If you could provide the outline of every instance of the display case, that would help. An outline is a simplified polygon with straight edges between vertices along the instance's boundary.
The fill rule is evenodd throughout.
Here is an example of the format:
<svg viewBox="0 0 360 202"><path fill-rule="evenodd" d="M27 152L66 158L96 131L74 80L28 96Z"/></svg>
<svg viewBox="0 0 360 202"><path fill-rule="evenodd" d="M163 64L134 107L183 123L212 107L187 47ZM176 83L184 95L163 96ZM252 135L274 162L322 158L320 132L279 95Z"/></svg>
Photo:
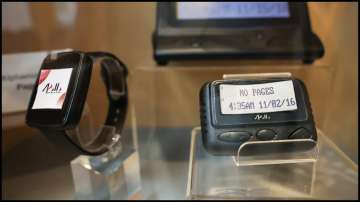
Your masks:
<svg viewBox="0 0 360 202"><path fill-rule="evenodd" d="M201 32L201 36L192 34L194 30L188 20L175 20L189 28L181 38L175 26L164 33L158 31L161 24L156 24L157 3L92 3L60 2L52 3L4 2L3 7L3 55L60 49L67 47L82 51L109 51L123 61L128 67L129 110L123 132L114 138L133 137L132 143L118 145L111 153L94 157L82 156L67 158L75 147L71 143L57 148L39 131L26 126L23 113L16 113L10 106L26 108L28 102L19 94L31 92L37 71L30 73L24 69L38 70L44 56L22 60L15 57L12 64L2 61L3 69L13 70L1 79L11 85L7 94L3 89L2 97L4 102L2 121L2 199L11 200L131 199L170 200L201 199L358 199L358 2L306 3L311 30L320 39L322 46L315 60L302 60L304 46L296 30L286 27L285 32L273 29L261 29L268 26L278 28L264 21L263 27L253 26L253 22L261 25L260 19L244 19L244 37L229 37L221 30L212 28L216 21L206 22L202 28L195 30ZM317 147L307 153L278 156L253 156L217 157L209 155L204 149L200 137L199 90L206 81L220 79L225 74L271 73L289 72L306 84L318 133ZM174 59L165 68L160 65L165 60L157 60L156 56L169 49L177 56L190 47L190 58L212 50L220 52L240 52L236 47L249 47L251 56L261 56L261 60L255 57L237 59L231 55L226 59L217 58L213 55L207 55L201 59L188 60ZM93 89L89 92L87 101L93 101L94 121L103 124L109 109L105 107L109 104L100 73L93 72L99 82L91 82ZM301 51L297 59L285 57L276 59L262 50L269 50L277 55L279 45L286 44L286 51ZM285 37L274 36L274 31ZM112 127L102 126L110 131ZM92 68L96 72L102 68ZM219 25L228 26L220 21Z"/></svg>

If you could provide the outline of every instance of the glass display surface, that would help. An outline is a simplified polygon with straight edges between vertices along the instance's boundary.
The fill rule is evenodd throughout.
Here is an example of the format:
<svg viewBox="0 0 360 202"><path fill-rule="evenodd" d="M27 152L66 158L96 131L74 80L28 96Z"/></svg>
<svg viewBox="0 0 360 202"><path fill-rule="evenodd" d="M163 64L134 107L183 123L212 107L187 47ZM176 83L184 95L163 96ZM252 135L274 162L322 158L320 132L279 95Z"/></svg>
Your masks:
<svg viewBox="0 0 360 202"><path fill-rule="evenodd" d="M38 82L38 86L35 100L33 104L32 109L61 109L63 105L66 95L67 90L72 72L72 68L65 68L63 69L45 69L41 70L40 75Z"/></svg>
<svg viewBox="0 0 360 202"><path fill-rule="evenodd" d="M176 7L177 15L177 19L182 20L209 19L234 19L241 18L239 19L254 18L290 18L289 6L287 2L178 2Z"/></svg>
<svg viewBox="0 0 360 202"><path fill-rule="evenodd" d="M219 79L224 74L260 72L260 67L250 67L242 69L228 65L228 67L220 70L216 67L220 62L212 64L211 68L204 68L200 65L189 68L178 68L170 70L151 68L147 66L140 67L133 70L134 77L130 77L129 86L132 93L137 129L137 135L141 173L142 199L162 200L169 199L186 199L186 193L188 174L191 138L190 133L193 127L188 125L195 125L199 118L198 97L199 89L205 80ZM5 177L4 183L6 199L75 199L75 190L71 170L67 162L61 161L61 157L71 146L55 149L38 132L33 139L27 139L22 142L5 156L3 161ZM321 141L325 135L321 135L319 145L320 150L313 193L313 198L320 199L352 199L357 198L357 186L358 171L356 166L346 156L341 155L335 144L327 141ZM328 77L330 73L328 66L316 66L312 68L301 68L295 65L291 67L291 72L294 77L304 80L311 95L313 111L321 121L323 117L321 111L327 109L322 101L329 95L331 81ZM309 182L309 175L302 178L284 178L283 172L294 173L298 176L309 169L291 170L281 165L282 172L274 172L264 169L265 178L248 185L255 186L268 179L284 179L284 184L273 184L269 189L275 190L277 194L291 195L290 190L299 190L301 182ZM274 65L271 69L277 72L288 70L289 66ZM236 193L265 194L263 189L255 189ZM201 173L209 181L219 176L211 176ZM239 170L239 173L251 173L250 168L243 170ZM216 168L223 166L222 162L215 161ZM249 176L245 175L241 182L246 183ZM319 84L319 92L314 86L315 82ZM215 191L227 191L223 189L211 189ZM32 183L42 178L41 183ZM202 184L206 188L212 184ZM309 187L302 187L308 192ZM95 93L89 98L94 99ZM47 158L55 155L57 158ZM185 126L174 125L181 123ZM125 126L124 132L129 131ZM297 102L299 108L301 103ZM22 189L18 190L21 184ZM143 104L145 99L147 104ZM105 106L105 102L100 104ZM288 190L285 185L289 185ZM148 124L145 128L144 123Z"/></svg>

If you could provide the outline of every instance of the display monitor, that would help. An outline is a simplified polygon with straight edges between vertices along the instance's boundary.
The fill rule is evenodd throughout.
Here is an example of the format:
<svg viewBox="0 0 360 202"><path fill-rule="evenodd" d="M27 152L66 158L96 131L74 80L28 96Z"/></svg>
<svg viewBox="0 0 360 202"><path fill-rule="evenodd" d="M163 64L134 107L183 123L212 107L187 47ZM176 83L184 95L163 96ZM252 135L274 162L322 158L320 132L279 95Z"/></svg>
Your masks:
<svg viewBox="0 0 360 202"><path fill-rule="evenodd" d="M178 2L176 5L176 16L178 20L194 20L205 19L209 20L216 19L238 19L261 18L290 18L290 13L289 6L288 2Z"/></svg>
<svg viewBox="0 0 360 202"><path fill-rule="evenodd" d="M155 32L153 36L154 58L160 65L166 64L168 60L219 59L296 59L301 60L305 63L311 63L317 58L322 57L324 50L321 41L312 31L306 3L300 2L160 2L157 8L157 20Z"/></svg>

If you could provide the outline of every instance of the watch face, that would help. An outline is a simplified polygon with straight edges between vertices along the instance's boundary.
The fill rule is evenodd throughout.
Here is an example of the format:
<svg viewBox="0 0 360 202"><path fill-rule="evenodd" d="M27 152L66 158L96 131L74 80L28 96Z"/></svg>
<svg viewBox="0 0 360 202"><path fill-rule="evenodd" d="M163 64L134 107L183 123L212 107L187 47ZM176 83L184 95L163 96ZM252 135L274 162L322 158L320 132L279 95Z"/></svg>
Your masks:
<svg viewBox="0 0 360 202"><path fill-rule="evenodd" d="M48 55L44 60L38 75L28 107L26 118L26 121L29 126L63 129L76 125L80 118L86 97L89 84L92 64L90 59L83 54L78 52L64 52L57 54L56 58L52 58Z"/></svg>
<svg viewBox="0 0 360 202"><path fill-rule="evenodd" d="M32 109L62 109L64 102L66 98L66 93L68 88L71 75L73 68L65 68L63 69L44 69L40 71L40 76L37 85L37 90L35 100L32 106Z"/></svg>

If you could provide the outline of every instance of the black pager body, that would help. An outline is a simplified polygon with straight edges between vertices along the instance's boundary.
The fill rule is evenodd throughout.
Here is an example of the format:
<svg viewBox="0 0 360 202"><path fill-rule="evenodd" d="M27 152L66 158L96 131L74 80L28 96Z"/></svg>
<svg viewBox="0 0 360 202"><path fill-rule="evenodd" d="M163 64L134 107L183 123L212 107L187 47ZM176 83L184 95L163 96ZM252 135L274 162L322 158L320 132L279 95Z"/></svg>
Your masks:
<svg viewBox="0 0 360 202"><path fill-rule="evenodd" d="M316 143L317 135L308 94L305 85L301 80L293 78L271 78L267 79L218 80L205 83L201 89L200 96L200 104L201 126L203 145L209 153L216 155L236 155L239 148L242 144L248 141L263 141L278 140L301 139L313 140L313 144L301 145L297 143L297 147L289 146L277 151L286 152L294 150L302 150L312 148ZM260 113L238 114L223 114L221 110L220 86L224 84L229 85L248 85L272 83L281 81L292 81L296 101L297 109L295 110ZM259 152L263 154L270 153L275 150L260 146L254 152ZM280 100L274 103L279 105L285 101Z"/></svg>

